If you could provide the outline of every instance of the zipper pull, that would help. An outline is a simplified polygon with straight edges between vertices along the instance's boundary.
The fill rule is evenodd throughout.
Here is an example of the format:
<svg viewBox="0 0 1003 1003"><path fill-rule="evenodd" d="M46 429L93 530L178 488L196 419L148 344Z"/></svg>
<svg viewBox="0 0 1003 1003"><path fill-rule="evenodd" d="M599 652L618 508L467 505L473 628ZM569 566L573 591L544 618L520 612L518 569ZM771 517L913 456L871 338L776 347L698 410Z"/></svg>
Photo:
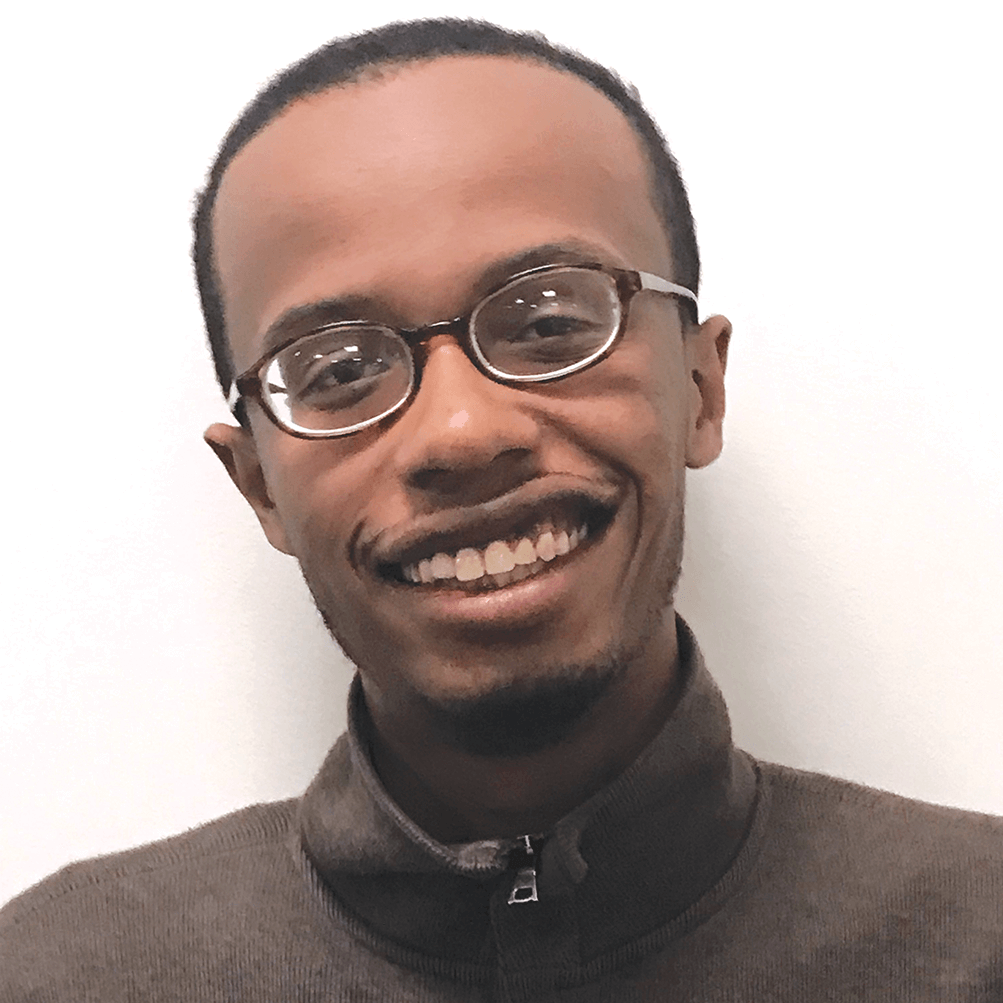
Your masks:
<svg viewBox="0 0 1003 1003"><path fill-rule="evenodd" d="M510 866L519 867L508 900L509 905L538 901L537 878L535 864L535 852L529 835L520 836L521 845L512 850L510 858Z"/></svg>

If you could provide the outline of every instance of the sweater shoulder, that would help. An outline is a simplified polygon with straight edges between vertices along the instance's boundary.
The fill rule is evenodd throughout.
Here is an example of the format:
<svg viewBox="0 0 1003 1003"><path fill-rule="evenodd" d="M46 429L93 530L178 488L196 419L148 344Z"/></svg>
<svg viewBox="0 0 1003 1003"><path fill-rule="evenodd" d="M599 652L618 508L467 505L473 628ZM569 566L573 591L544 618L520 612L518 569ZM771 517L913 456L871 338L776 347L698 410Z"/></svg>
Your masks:
<svg viewBox="0 0 1003 1003"><path fill-rule="evenodd" d="M768 763L759 764L771 796L771 828L781 844L823 855L829 861L855 862L875 874L884 867L906 879L909 874L954 871L960 878L977 876L1003 890L1003 817L926 802L831 776Z"/></svg>
<svg viewBox="0 0 1003 1003"><path fill-rule="evenodd" d="M971 999L997 999L985 986L999 986L1003 916L1003 818L925 802L826 775L761 763L763 831L755 872L737 900L735 916L756 926L765 954L776 951L777 963L806 979L815 989L803 993L802 999L830 998L839 978L850 979L853 999L960 999L959 988L971 988ZM882 995L877 986L901 986L905 974L918 986L912 995Z"/></svg>
<svg viewBox="0 0 1003 1003"><path fill-rule="evenodd" d="M983 836L997 840L1003 837L1003 816L996 815L929 802L833 776L760 761L759 768L776 795L816 810L843 810L867 819L868 823L878 826L892 824L899 825L905 820L945 833L953 831L973 839Z"/></svg>
<svg viewBox="0 0 1003 1003"><path fill-rule="evenodd" d="M298 801L290 800L252 805L199 825L185 832L133 848L71 863L22 892L0 909L0 931L28 920L32 915L58 907L58 902L93 895L104 897L114 894L116 886L134 888L163 881L175 883L182 877L182 872L203 870L213 861L261 850L269 845L282 846L287 838Z"/></svg>

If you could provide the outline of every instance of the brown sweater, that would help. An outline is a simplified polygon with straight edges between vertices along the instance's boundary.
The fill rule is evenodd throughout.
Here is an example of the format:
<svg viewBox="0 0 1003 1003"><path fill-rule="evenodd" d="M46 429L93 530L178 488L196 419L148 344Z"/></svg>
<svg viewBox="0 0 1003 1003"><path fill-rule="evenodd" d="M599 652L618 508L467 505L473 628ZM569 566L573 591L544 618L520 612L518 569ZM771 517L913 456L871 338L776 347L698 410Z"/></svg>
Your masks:
<svg viewBox="0 0 1003 1003"><path fill-rule="evenodd" d="M434 842L403 815L383 790L366 754L366 718L358 685L352 689L350 725L302 799L250 807L173 839L64 868L0 911L0 1003L157 1003L333 1001L672 1001L678 1003L861 1001L1000 1003L1003 999L1003 820L915 802L830 778L757 762L732 746L726 709L685 626L679 633L687 680L678 710L632 768L531 845L532 855L504 840L450 847ZM538 886L538 901L508 903L519 870L521 887Z"/></svg>

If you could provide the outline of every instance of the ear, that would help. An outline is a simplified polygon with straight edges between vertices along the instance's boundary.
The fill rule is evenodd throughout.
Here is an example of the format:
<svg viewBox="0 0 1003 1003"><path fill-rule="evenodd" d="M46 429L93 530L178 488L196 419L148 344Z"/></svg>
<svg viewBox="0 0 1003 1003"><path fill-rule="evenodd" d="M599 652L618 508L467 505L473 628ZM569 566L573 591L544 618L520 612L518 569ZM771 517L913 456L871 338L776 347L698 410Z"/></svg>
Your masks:
<svg viewBox="0 0 1003 1003"><path fill-rule="evenodd" d="M685 355L690 384L690 412L686 456L687 466L694 468L704 467L718 457L723 445L722 429L725 410L724 376L732 327L726 317L715 315L704 321L697 331L685 334Z"/></svg>
<svg viewBox="0 0 1003 1003"><path fill-rule="evenodd" d="M253 509L267 538L273 547L286 554L292 554L278 511L270 495L253 436L247 429L214 422L204 433L204 439L223 464L234 483Z"/></svg>

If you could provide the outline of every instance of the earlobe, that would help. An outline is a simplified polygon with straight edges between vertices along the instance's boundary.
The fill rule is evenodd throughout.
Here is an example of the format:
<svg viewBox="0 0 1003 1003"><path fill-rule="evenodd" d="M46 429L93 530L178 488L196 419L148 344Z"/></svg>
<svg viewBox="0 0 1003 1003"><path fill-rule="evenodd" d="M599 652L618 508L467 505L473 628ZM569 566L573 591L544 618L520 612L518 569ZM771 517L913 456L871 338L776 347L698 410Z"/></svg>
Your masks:
<svg viewBox="0 0 1003 1003"><path fill-rule="evenodd" d="M232 480L254 511L267 538L273 547L286 554L292 554L278 511L270 495L252 434L244 428L215 422L204 432L204 439L223 464Z"/></svg>
<svg viewBox="0 0 1003 1003"><path fill-rule="evenodd" d="M687 466L694 468L704 467L718 457L723 446L723 422L725 411L724 377L732 327L727 318L716 314L703 322L697 332L687 335L686 344L687 370L690 376L691 406L686 456Z"/></svg>

